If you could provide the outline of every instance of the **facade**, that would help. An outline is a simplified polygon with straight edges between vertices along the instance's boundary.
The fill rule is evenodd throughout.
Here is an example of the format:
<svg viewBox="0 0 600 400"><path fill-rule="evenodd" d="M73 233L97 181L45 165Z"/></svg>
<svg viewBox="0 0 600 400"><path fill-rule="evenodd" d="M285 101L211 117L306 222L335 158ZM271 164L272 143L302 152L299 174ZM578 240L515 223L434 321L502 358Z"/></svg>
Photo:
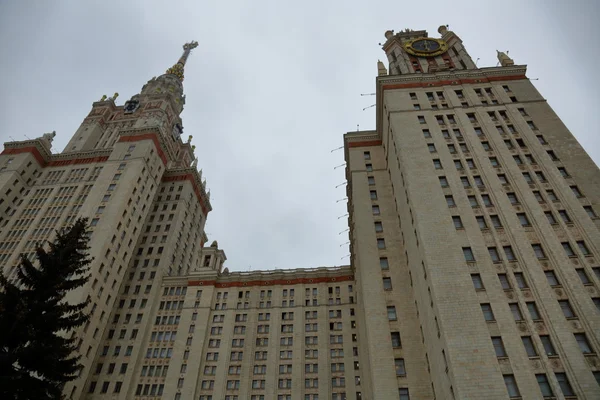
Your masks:
<svg viewBox="0 0 600 400"><path fill-rule="evenodd" d="M52 239L54 227L67 225L80 215L90 217L92 266L89 286L71 295L75 302L90 297L92 319L76 333L84 367L79 378L64 387L69 399L105 399L294 400L415 399L600 398L600 229L600 174L596 166L530 82L523 67L502 53L498 53L500 67L476 68L458 36L441 26L436 40L423 31L386 32L385 50L390 68L378 62L376 130L348 133L344 137L352 263L341 267L237 273L223 267L226 257L215 240L208 246L204 226L212 205L189 141L181 141L184 65L196 42L185 44L183 57L163 75L150 79L140 92L122 105L105 95L92 109L61 154L49 152L54 133L33 140L6 143L0 158L0 265L11 278L20 253L33 257L36 242Z"/></svg>

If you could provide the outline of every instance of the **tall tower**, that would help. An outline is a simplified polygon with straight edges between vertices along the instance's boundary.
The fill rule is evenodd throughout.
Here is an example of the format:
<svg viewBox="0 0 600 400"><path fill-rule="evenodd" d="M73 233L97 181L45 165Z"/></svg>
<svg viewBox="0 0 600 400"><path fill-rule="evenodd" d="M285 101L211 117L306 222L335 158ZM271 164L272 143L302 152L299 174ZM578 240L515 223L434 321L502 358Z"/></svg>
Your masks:
<svg viewBox="0 0 600 400"><path fill-rule="evenodd" d="M66 385L65 394L74 399L80 398L85 381L92 375L92 362L102 356L105 349L110 348L114 365L118 364L123 377L131 376L133 369L126 366L139 356L139 347L134 348L135 339L149 328L150 310L156 309L163 276L183 275L200 268L200 254L205 241L204 224L211 207L205 181L197 169L191 137L184 143L181 138L183 130L180 114L186 101L183 91L184 66L191 50L197 46L197 42L185 44L183 54L177 63L162 75L147 82L140 92L122 105L116 105L117 94L110 98L104 97L92 105L92 109L61 153L52 154L50 150L54 132L33 140L6 143L0 159L0 265L9 277L14 277L18 254L24 253L33 259L36 244L52 239L55 229L73 222L77 216L89 216L92 227L90 246L93 261L88 285L70 296L73 301L91 300L92 319L75 334L79 339L78 347L84 367L80 379ZM127 333L128 344L112 345L114 331ZM211 268L219 271L225 258L223 251L215 253ZM121 390L110 387L115 394Z"/></svg>
<svg viewBox="0 0 600 400"><path fill-rule="evenodd" d="M359 309L359 335L365 340L360 363L367 366L363 381L378 398L415 398L424 399L599 398L600 350L600 174L597 167L526 76L526 65L516 65L505 53L497 52L500 66L477 68L457 35L441 25L438 38L429 38L426 31L385 32L384 50L390 67L378 63L376 130L346 133L345 137L352 259ZM388 367L400 359L407 369L404 377Z"/></svg>

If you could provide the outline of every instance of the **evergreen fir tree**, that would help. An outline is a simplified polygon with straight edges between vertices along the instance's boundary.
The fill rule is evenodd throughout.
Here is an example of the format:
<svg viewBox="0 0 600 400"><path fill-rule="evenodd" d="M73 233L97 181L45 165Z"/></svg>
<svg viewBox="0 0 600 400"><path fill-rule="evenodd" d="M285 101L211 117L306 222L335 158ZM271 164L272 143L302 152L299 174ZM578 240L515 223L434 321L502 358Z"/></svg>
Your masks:
<svg viewBox="0 0 600 400"><path fill-rule="evenodd" d="M40 246L35 250L39 266L34 266L23 254L17 272L17 278L14 282L8 281L0 268L0 399L26 400L59 399L65 382L75 379L80 368L79 356L74 354L77 346L77 339L71 337L72 331L86 322L90 316L85 313L89 300L78 304L68 304L65 299L68 293L83 286L88 281L88 266L91 260L88 256L87 218L80 218L70 227L58 233L54 242L48 242L49 251Z"/></svg>

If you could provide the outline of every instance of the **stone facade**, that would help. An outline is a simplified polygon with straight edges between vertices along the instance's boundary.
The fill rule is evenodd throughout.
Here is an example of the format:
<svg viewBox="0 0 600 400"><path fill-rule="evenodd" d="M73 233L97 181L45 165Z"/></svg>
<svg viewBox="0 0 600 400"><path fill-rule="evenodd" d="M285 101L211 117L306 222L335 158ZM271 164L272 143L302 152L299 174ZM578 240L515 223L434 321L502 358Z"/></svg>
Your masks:
<svg viewBox="0 0 600 400"><path fill-rule="evenodd" d="M80 216L90 217L92 268L88 286L70 296L74 302L90 297L92 320L76 334L84 367L79 378L64 387L69 399L155 399L245 400L464 399L549 398L600 398L600 290L600 174L597 167L526 77L526 68L499 52L500 67L477 68L456 34L441 26L439 32L448 50L434 57L417 57L407 51L407 44L427 35L425 31L386 32L385 50L390 68L378 62L376 130L348 133L344 137L352 265L342 267L231 273L224 267L226 256L215 241L208 247L204 226L211 206L205 183L197 169L191 144L182 140L183 68L193 44L187 46L181 60L165 74L150 80L138 94L120 106L106 96L96 103L62 153L51 154L52 133L30 141L6 143L0 158L0 265L11 278L20 253L32 257L36 243L53 239L53 231Z"/></svg>

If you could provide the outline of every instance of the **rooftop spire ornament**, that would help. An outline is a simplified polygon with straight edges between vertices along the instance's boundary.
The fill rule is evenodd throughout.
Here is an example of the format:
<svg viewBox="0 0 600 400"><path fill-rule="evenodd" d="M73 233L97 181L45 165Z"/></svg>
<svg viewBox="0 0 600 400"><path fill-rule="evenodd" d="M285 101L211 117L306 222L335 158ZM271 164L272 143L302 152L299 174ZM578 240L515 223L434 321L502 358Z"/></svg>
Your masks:
<svg viewBox="0 0 600 400"><path fill-rule="evenodd" d="M184 67L188 57L192 49L198 47L198 41L193 41L185 44L183 46L184 51L177 63L168 69L167 68L166 74L175 75L180 81L184 81Z"/></svg>

